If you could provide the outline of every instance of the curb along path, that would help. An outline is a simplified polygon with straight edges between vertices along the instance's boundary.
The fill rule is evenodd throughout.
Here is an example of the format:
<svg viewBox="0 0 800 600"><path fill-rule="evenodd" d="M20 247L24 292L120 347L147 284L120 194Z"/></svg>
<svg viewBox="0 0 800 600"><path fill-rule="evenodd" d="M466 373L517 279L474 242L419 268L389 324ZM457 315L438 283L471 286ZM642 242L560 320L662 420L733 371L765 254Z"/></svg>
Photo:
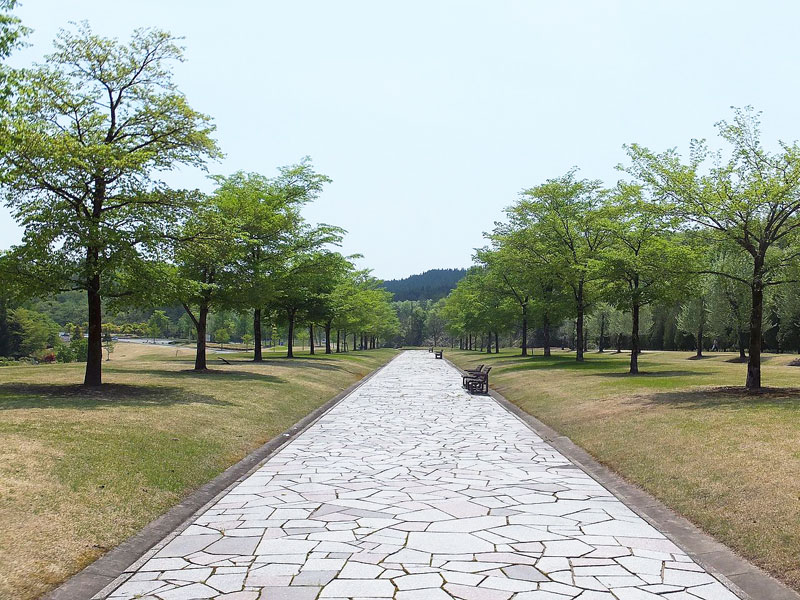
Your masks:
<svg viewBox="0 0 800 600"><path fill-rule="evenodd" d="M231 600L366 600L384 598L399 600L699 600L736 600L736 596L694 562L685 553L488 396L470 396L460 388L460 375L454 368L423 350L402 353L221 499L141 565L107 597L112 599L185 600L208 598Z"/></svg>

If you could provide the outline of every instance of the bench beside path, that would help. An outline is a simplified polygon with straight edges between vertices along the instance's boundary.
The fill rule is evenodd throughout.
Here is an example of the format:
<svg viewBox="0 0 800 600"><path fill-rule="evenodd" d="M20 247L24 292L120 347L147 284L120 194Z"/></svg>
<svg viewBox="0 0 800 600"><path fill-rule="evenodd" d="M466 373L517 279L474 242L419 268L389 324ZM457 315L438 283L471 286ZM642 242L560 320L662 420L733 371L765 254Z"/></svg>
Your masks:
<svg viewBox="0 0 800 600"><path fill-rule="evenodd" d="M387 598L399 600L734 600L738 597L696 563L689 556L490 397L470 394L462 388L462 375L444 360L437 360L427 351L403 352L176 535L137 564L114 590L96 598L166 600L216 599L221 600L361 600Z"/></svg>

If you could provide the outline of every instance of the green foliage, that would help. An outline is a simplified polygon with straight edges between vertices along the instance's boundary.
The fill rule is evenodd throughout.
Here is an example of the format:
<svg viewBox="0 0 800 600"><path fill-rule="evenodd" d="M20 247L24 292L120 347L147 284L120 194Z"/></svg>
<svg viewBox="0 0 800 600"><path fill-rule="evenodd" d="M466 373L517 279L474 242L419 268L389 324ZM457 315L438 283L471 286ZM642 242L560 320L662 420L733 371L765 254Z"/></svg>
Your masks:
<svg viewBox="0 0 800 600"><path fill-rule="evenodd" d="M5 202L24 229L23 244L13 249L19 284L31 294L46 295L58 290L86 289L90 300L90 360L87 364L86 383L100 384L101 325L99 304L102 297L134 298L137 294L148 295L158 288L143 285L147 263L164 240L164 234L195 207L196 194L170 191L154 175L177 165L202 166L207 158L218 155L209 118L193 110L172 82L169 64L184 57L173 36L154 29L136 30L128 44L95 35L85 23L71 30L61 30L45 63L20 72L13 101L0 119L0 179Z"/></svg>
<svg viewBox="0 0 800 600"><path fill-rule="evenodd" d="M86 362L88 358L88 339L82 336L80 337L72 337L69 343L69 346L75 361L80 362Z"/></svg>
<svg viewBox="0 0 800 600"><path fill-rule="evenodd" d="M221 344L225 344L231 342L231 336L228 328L224 327L220 327L214 331L213 338L214 336L214 341Z"/></svg>
<svg viewBox="0 0 800 600"><path fill-rule="evenodd" d="M37 312L23 308L16 308L10 312L10 327L12 343L12 355L19 357L35 356L39 352L58 343L58 325L47 316Z"/></svg>
<svg viewBox="0 0 800 600"><path fill-rule="evenodd" d="M147 330L148 336L154 339L168 334L170 326L170 322L169 318L163 310L155 310L150 317L147 323Z"/></svg>
<svg viewBox="0 0 800 600"><path fill-rule="evenodd" d="M61 363L68 363L76 361L76 356L70 345L62 343L56 346L55 350L56 360Z"/></svg>
<svg viewBox="0 0 800 600"><path fill-rule="evenodd" d="M432 269L404 278L384 281L382 285L385 289L393 294L394 300L398 302L430 300L435 302L447 295L466 274L467 269Z"/></svg>

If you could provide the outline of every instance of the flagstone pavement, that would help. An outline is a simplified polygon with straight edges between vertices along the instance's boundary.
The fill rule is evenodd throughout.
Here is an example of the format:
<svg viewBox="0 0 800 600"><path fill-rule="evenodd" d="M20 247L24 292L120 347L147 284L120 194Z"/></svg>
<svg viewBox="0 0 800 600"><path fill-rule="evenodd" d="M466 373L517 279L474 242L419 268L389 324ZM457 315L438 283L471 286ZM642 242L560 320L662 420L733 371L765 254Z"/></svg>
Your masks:
<svg viewBox="0 0 800 600"><path fill-rule="evenodd" d="M112 599L184 600L214 598L220 600L444 600L453 598L465 600L736 600L736 596L694 562L685 553L488 396L471 396L462 390L459 372L426 351L405 351L277 453L136 569L129 579L107 596Z"/></svg>

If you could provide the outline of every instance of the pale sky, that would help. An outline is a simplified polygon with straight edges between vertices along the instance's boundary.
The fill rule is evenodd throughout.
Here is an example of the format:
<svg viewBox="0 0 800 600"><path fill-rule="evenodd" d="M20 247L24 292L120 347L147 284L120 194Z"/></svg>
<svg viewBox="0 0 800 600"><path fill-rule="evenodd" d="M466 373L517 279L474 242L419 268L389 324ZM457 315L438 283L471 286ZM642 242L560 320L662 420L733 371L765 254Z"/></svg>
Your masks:
<svg viewBox="0 0 800 600"><path fill-rule="evenodd" d="M750 104L763 111L765 139L800 139L797 24L800 20L800 3L792 1L609 0L527 1L228 0L138 0L134 2L99 0L25 0L16 12L34 31L31 48L14 55L13 63L23 65L46 54L57 29L71 21L88 20L98 34L126 38L135 26L156 26L185 37L187 61L175 68L176 82L194 107L213 116L225 159L209 166L211 172L227 174L240 169L272 175L275 168L310 155L318 169L334 181L306 214L309 220L336 224L349 230L342 251L365 254L361 264L387 280L432 268L468 266L473 248L483 245L482 232L490 229L519 191L578 166L583 176L613 183L621 176L613 167L624 159L621 144L636 141L655 149L685 147L690 137L712 137L714 122L730 116L730 107ZM0 248L19 242L20 233L5 207L0 207ZM211 189L203 174L186 171L169 179L173 185Z"/></svg>

